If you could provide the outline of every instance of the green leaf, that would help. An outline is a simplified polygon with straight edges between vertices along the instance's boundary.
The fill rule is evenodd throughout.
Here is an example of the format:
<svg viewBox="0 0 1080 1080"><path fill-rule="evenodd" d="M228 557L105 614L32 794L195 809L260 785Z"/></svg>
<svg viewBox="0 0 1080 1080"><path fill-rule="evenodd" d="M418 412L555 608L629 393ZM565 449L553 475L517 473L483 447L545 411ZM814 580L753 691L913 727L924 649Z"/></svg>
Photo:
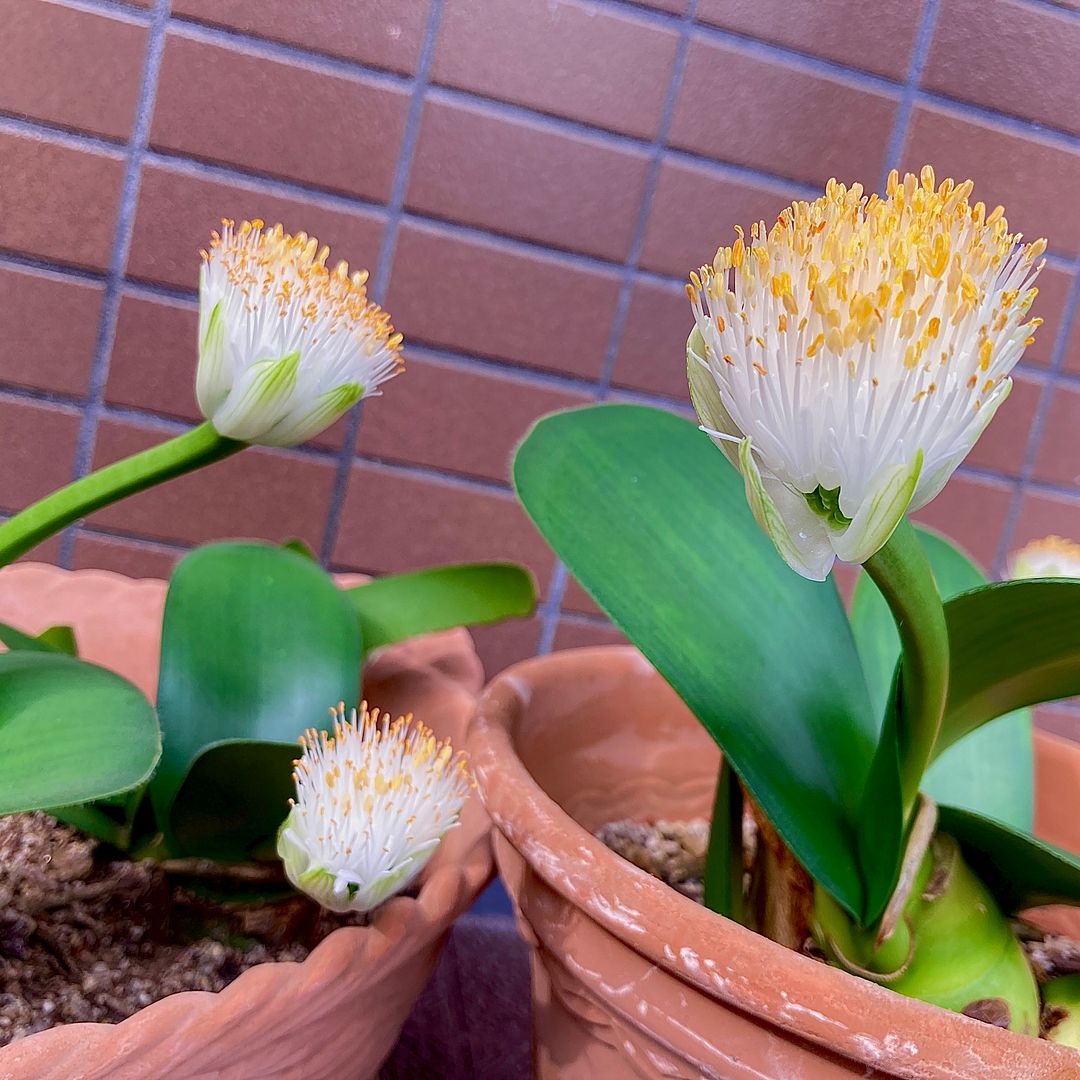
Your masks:
<svg viewBox="0 0 1080 1080"><path fill-rule="evenodd" d="M152 706L136 687L112 672L56 652L14 651L0 655L0 814L80 803L125 791L143 782L153 769L161 750L160 734Z"/></svg>
<svg viewBox="0 0 1080 1080"><path fill-rule="evenodd" d="M69 627L51 627L36 637L27 634L8 624L0 623L0 642L12 651L28 651L54 654L58 653L74 655L73 649L65 648L65 640L59 635L65 630L71 635L70 641L73 648L74 636Z"/></svg>
<svg viewBox="0 0 1080 1080"><path fill-rule="evenodd" d="M219 743L240 741L293 744L305 727L324 725L328 708L340 700L357 700L361 655L359 628L349 602L327 574L305 557L275 546L252 543L225 543L200 548L184 558L174 572L165 606L158 699L165 744L160 768L149 789L155 812L171 849L178 837L197 835L207 848L222 849L232 841L235 807L247 800L251 820L283 820L287 809L281 796L291 771L279 749L254 753L248 766L217 750L207 762L200 759ZM217 767L224 757L234 762L231 772ZM216 822L217 838L209 840L209 822ZM236 821L238 836L244 823Z"/></svg>
<svg viewBox="0 0 1080 1080"><path fill-rule="evenodd" d="M966 808L1029 831L1033 824L1033 751L1030 714L1024 709L985 726L945 752L927 771L921 788L938 802ZM900 639L886 602L867 574L861 574L855 588L850 619L875 713L883 716L900 651ZM941 595L947 600L986 583L986 578L976 565L949 541L924 528L915 529L929 560Z"/></svg>
<svg viewBox="0 0 1080 1080"><path fill-rule="evenodd" d="M536 600L535 584L529 572L515 563L453 565L380 578L345 591L360 620L362 637L366 650L421 634L460 626L494 622L505 618L526 616L532 613Z"/></svg>
<svg viewBox="0 0 1080 1080"><path fill-rule="evenodd" d="M286 549L302 556L313 562L318 563L318 558L315 553L305 541L299 538L293 538L283 543L281 546Z"/></svg>
<svg viewBox="0 0 1080 1080"><path fill-rule="evenodd" d="M184 780L174 805L173 837L180 850L223 861L244 861L252 858L265 840L275 834L288 812L288 799L293 795L292 764L301 750L296 743L236 740L207 747L196 759ZM250 784L236 784L236 777L247 775L258 781L259 798L251 798ZM222 829L223 819L230 824L227 830Z"/></svg>
<svg viewBox="0 0 1080 1080"><path fill-rule="evenodd" d="M950 689L939 746L943 750L987 721L1025 706L1080 694L1080 579L1043 579L994 583L954 598L946 605L951 657Z"/></svg>
<svg viewBox="0 0 1080 1080"><path fill-rule="evenodd" d="M1029 907L1058 902L1080 902L1080 858L1056 846L1040 840L1025 832L971 811L948 807L939 807L939 829L955 837L960 843L967 859L1007 912L1013 913Z"/></svg>
<svg viewBox="0 0 1080 1080"><path fill-rule="evenodd" d="M74 629L69 625L56 625L48 628L38 635L38 640L50 646L56 650L71 656L77 656L78 652Z"/></svg>
<svg viewBox="0 0 1080 1080"><path fill-rule="evenodd" d="M811 583L787 568L747 507L741 476L694 425L669 413L637 406L609 405L556 414L538 422L518 450L514 468L517 491L528 513L578 580L675 689L714 738L789 846L818 882L854 915L863 909L863 887L855 857L853 821L876 737L876 727L846 617L833 582Z"/></svg>

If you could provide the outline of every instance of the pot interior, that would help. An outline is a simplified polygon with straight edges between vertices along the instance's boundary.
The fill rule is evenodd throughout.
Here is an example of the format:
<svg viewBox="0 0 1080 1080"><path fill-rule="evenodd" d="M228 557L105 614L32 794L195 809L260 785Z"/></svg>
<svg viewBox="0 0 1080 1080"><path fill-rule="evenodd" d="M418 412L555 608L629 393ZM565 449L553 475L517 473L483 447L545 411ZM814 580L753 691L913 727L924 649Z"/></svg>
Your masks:
<svg viewBox="0 0 1080 1080"><path fill-rule="evenodd" d="M717 746L677 696L640 655L629 649L607 649L603 665L585 659L593 650L551 658L546 666L537 668L512 730L515 748L523 764L546 794L590 833L610 821L626 818L676 820L709 816L720 757Z"/></svg>

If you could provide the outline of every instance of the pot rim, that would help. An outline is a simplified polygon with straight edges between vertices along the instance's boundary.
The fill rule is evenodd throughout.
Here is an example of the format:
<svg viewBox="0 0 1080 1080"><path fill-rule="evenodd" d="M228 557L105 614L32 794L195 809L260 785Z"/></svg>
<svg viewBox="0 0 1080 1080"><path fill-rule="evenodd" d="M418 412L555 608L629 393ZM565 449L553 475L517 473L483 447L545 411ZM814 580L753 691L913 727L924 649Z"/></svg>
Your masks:
<svg viewBox="0 0 1080 1080"><path fill-rule="evenodd" d="M541 788L515 750L514 729L538 688L569 679L584 680L601 666L621 678L661 678L633 646L613 645L568 650L516 663L491 681L481 696L467 739L481 798L495 826L539 877L552 889L653 964L713 997L808 1040L872 1066L901 1067L908 1076L971 1076L989 1068L988 1077L1059 1077L1079 1075L1077 1052L1049 1042L1017 1034L893 992L784 947L700 905L615 854L578 823ZM961 1050L971 1046L969 1067L958 1071L956 1060L921 1053L920 1033L932 1034L927 1042ZM892 1013L894 1034L880 1040L864 1033L860 1018L871 1011ZM602 861L609 884L603 893L592 886L595 866Z"/></svg>

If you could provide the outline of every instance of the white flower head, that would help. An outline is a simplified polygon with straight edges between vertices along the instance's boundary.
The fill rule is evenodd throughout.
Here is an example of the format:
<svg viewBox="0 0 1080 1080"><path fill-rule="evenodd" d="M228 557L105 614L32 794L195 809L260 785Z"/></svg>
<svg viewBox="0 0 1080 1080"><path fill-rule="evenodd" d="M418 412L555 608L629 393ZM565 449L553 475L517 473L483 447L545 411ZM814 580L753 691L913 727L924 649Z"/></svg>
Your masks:
<svg viewBox="0 0 1080 1080"><path fill-rule="evenodd" d="M448 740L441 741L410 715L395 719L363 704L346 719L345 705L330 710L334 718L333 733L310 729L299 739L304 753L295 764L296 799L278 834L277 851L291 884L333 912L367 912L409 885L430 859L446 832L455 826L472 783L462 754L455 755Z"/></svg>
<svg viewBox="0 0 1080 1080"><path fill-rule="evenodd" d="M341 261L331 270L325 266L330 250L305 233L287 234L279 224L267 230L259 219L239 224L224 219L221 233L213 232L209 250L204 250L200 279L199 357L196 390L200 410L222 436L272 446L292 446L318 435L361 398L379 393L378 386L402 370L401 335L395 333L388 314L366 297L366 270L350 274L347 263Z"/></svg>
<svg viewBox="0 0 1080 1080"><path fill-rule="evenodd" d="M1011 558L1010 577L1017 579L1057 577L1080 579L1080 544L1061 537L1052 535L1030 543L1015 553Z"/></svg>
<svg viewBox="0 0 1080 1080"><path fill-rule="evenodd" d="M863 563L884 545L905 512L917 509L936 497L1012 388L1008 375L1042 319L1027 319L1045 240L1022 246L1020 234L1010 234L1000 206L988 214L983 203L968 204L972 183L936 182L929 165L919 176L890 174L885 199L830 180L823 197L786 208L770 230L761 221L716 255L687 285L697 326L687 345L690 392L703 428L743 474L749 505L789 565L808 578L823 580L836 559Z"/></svg>

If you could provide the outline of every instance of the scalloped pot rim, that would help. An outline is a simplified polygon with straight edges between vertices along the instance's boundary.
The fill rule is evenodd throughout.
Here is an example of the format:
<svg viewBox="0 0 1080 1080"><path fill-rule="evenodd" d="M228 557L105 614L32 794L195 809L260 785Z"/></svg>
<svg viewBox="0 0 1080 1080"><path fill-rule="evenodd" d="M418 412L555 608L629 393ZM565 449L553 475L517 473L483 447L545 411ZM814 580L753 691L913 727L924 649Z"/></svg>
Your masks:
<svg viewBox="0 0 1080 1080"><path fill-rule="evenodd" d="M412 1005L429 979L449 927L491 877L490 826L478 799L470 799L458 828L452 831L426 869L417 898L398 897L380 908L368 928L341 928L327 937L302 963L274 962L252 967L219 993L191 991L164 998L118 1024L73 1024L32 1035L0 1050L0 1076L5 1080L118 1080L167 1076L172 1080L353 1076L372 1077L391 1050ZM135 580L104 570L66 571L46 564L18 563L0 572L0 619L33 634L59 622L74 625L83 657L115 668L151 695L155 688L165 581ZM379 650L366 665L365 686L373 701L393 712L413 711L440 735L451 735L460 746L482 681L482 669L467 631L458 630L425 636Z"/></svg>
<svg viewBox="0 0 1080 1080"><path fill-rule="evenodd" d="M715 746L660 676L631 647L613 646L568 651L519 663L493 680L482 697L468 743L482 798L495 826L496 862L524 922L534 955L534 1041L538 1076L573 1080L615 1075L649 1077L806 1078L858 1076L995 1080L1058 1080L1080 1077L1080 1055L1066 1048L1004 1031L887 990L800 955L710 912L609 851L591 832L605 821L637 815L671 819L708 814L719 756ZM1060 791L1080 788L1080 747L1039 736L1040 788L1048 778ZM1050 839L1079 846L1078 826L1059 811L1040 806L1040 831ZM1049 777L1046 760L1061 773Z"/></svg>

